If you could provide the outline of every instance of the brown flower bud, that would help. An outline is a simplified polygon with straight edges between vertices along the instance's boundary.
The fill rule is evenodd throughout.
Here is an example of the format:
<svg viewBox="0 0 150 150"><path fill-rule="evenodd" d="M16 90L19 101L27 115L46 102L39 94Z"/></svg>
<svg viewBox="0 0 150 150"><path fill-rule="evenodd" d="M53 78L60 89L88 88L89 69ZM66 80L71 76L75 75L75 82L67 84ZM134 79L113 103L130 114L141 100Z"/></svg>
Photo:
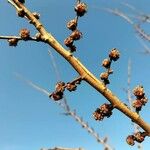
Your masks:
<svg viewBox="0 0 150 150"><path fill-rule="evenodd" d="M110 51L109 56L109 58L114 61L117 61L119 59L120 55L119 51L115 48L114 48Z"/></svg>
<svg viewBox="0 0 150 150"><path fill-rule="evenodd" d="M66 88L68 90L71 92L71 91L75 91L77 87L76 84L71 83L67 83Z"/></svg>
<svg viewBox="0 0 150 150"><path fill-rule="evenodd" d="M53 93L49 95L49 99L50 98L56 101L61 100L63 97L63 93L62 92L58 92L57 91L53 92Z"/></svg>
<svg viewBox="0 0 150 150"><path fill-rule="evenodd" d="M106 103L102 105L101 104L100 109L104 116L109 117L113 114L112 113L113 108L112 104L106 104Z"/></svg>
<svg viewBox="0 0 150 150"><path fill-rule="evenodd" d="M55 90L58 92L64 92L65 88L64 85L65 87L65 83L63 82L58 82L55 86Z"/></svg>
<svg viewBox="0 0 150 150"><path fill-rule="evenodd" d="M132 146L136 143L134 141L135 139L133 135L129 135L126 139L126 142L130 145Z"/></svg>
<svg viewBox="0 0 150 150"><path fill-rule="evenodd" d="M67 23L67 28L73 31L76 29L77 25L77 20L75 19L71 20Z"/></svg>
<svg viewBox="0 0 150 150"><path fill-rule="evenodd" d="M21 29L19 34L22 39L24 40L28 40L30 37L30 31L27 29Z"/></svg>
<svg viewBox="0 0 150 150"><path fill-rule="evenodd" d="M9 46L17 46L18 40L19 39L13 38L12 39L8 39Z"/></svg>
<svg viewBox="0 0 150 150"><path fill-rule="evenodd" d="M106 104L106 103L102 105L98 108L96 110L93 114L93 116L95 119L96 120L103 120L105 116L106 117L110 117L112 114L113 107L112 104Z"/></svg>
<svg viewBox="0 0 150 150"><path fill-rule="evenodd" d="M140 85L138 86L133 89L133 93L136 97L141 98L145 96L143 95L145 95L143 86Z"/></svg>
<svg viewBox="0 0 150 150"><path fill-rule="evenodd" d="M95 120L99 120L99 121L104 119L104 115L102 114L100 109L98 107L95 112L94 111L93 116Z"/></svg>
<svg viewBox="0 0 150 150"><path fill-rule="evenodd" d="M100 74L101 81L102 80L107 80L109 76L110 75L106 72L104 72Z"/></svg>
<svg viewBox="0 0 150 150"><path fill-rule="evenodd" d="M75 6L75 10L77 14L77 16L81 16L80 17L84 15L87 11L87 5L84 3L79 3Z"/></svg>
<svg viewBox="0 0 150 150"><path fill-rule="evenodd" d="M142 133L144 132L138 132L134 134L135 140L136 141L140 143L144 141L145 137L146 136Z"/></svg>
<svg viewBox="0 0 150 150"><path fill-rule="evenodd" d="M104 59L102 63L102 66L106 68L109 68L111 63L112 62L108 59Z"/></svg>
<svg viewBox="0 0 150 150"><path fill-rule="evenodd" d="M148 101L149 100L145 97L141 98L140 100L144 106Z"/></svg>
<svg viewBox="0 0 150 150"><path fill-rule="evenodd" d="M142 100L136 99L138 100L134 100L132 104L132 106L137 110L135 111L140 111L143 105L141 101Z"/></svg>
<svg viewBox="0 0 150 150"><path fill-rule="evenodd" d="M33 14L33 15L36 19L40 19L40 14L36 12L31 13Z"/></svg>
<svg viewBox="0 0 150 150"><path fill-rule="evenodd" d="M78 40L82 37L82 33L78 30L76 30L78 29L74 30L70 36L73 40Z"/></svg>
<svg viewBox="0 0 150 150"><path fill-rule="evenodd" d="M70 37L69 37L64 40L64 44L68 47L71 47L73 44L73 39Z"/></svg>

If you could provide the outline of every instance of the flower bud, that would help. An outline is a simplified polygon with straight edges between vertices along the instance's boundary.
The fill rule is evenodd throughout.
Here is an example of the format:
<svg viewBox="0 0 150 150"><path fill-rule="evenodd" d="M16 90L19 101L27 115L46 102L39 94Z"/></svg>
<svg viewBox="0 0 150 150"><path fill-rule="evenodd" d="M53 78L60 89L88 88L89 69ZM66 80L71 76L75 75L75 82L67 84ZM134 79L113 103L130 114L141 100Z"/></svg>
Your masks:
<svg viewBox="0 0 150 150"><path fill-rule="evenodd" d="M143 86L140 85L138 86L133 89L133 93L136 97L141 98L145 96L143 95L145 95Z"/></svg>
<svg viewBox="0 0 150 150"><path fill-rule="evenodd" d="M19 34L22 39L25 40L29 39L30 37L30 31L27 29L21 29Z"/></svg>
<svg viewBox="0 0 150 150"><path fill-rule="evenodd" d="M73 44L73 39L70 37L69 37L64 40L64 44L68 47L71 47Z"/></svg>
<svg viewBox="0 0 150 150"><path fill-rule="evenodd" d="M76 84L68 83L67 82L66 89L69 90L71 93L71 91L75 91L77 87Z"/></svg>
<svg viewBox="0 0 150 150"><path fill-rule="evenodd" d="M73 31L76 29L77 25L77 20L75 19L71 20L67 23L67 28Z"/></svg>
<svg viewBox="0 0 150 150"><path fill-rule="evenodd" d="M108 59L104 59L102 63L102 66L106 68L109 68L111 63L112 62Z"/></svg>
<svg viewBox="0 0 150 150"><path fill-rule="evenodd" d="M111 50L109 54L109 58L114 61L117 61L119 59L120 55L119 51L115 48Z"/></svg>
<svg viewBox="0 0 150 150"><path fill-rule="evenodd" d="M73 40L78 40L82 37L82 33L78 30L74 30L70 36Z"/></svg>
<svg viewBox="0 0 150 150"><path fill-rule="evenodd" d="M132 146L136 143L134 141L135 139L133 135L129 135L126 139L126 142L130 145Z"/></svg>
<svg viewBox="0 0 150 150"><path fill-rule="evenodd" d="M80 17L84 15L87 11L87 5L84 3L79 3L75 6L75 10L77 14L77 16L81 16Z"/></svg>

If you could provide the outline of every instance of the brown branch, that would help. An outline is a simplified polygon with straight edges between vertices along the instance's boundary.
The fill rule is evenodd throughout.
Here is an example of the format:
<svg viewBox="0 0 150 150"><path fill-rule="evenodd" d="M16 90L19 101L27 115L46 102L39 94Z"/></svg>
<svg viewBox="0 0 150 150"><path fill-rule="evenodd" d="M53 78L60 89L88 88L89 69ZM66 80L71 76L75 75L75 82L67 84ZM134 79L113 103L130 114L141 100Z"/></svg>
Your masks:
<svg viewBox="0 0 150 150"><path fill-rule="evenodd" d="M82 78L84 80L88 83L99 92L109 101L114 105L114 107L123 113L127 116L133 121L139 125L144 130L150 135L150 125L143 120L137 113L133 112L122 103L118 97L113 93L98 79L88 70L87 69L80 61L64 48L63 47L50 33L48 33L39 20L37 20L29 10L21 3L17 0L13 0L14 3L25 12L25 15L31 22L41 34L41 37L43 40L45 42L55 49L58 53L66 59L79 74Z"/></svg>

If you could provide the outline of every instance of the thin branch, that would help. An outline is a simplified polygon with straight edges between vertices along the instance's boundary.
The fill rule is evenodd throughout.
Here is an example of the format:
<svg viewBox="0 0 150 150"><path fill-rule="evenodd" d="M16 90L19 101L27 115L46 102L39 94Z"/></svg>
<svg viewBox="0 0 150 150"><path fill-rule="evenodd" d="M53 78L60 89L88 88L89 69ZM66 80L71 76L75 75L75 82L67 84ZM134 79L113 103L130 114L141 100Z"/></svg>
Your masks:
<svg viewBox="0 0 150 150"><path fill-rule="evenodd" d="M19 36L0 36L0 39L8 40L11 39L24 40ZM30 37L25 41L35 41L39 42L39 39L38 41L36 37Z"/></svg>
<svg viewBox="0 0 150 150"><path fill-rule="evenodd" d="M139 36L148 41L150 41L150 35L145 32L140 26L139 24L135 24L134 27L137 32L139 35Z"/></svg>
<svg viewBox="0 0 150 150"><path fill-rule="evenodd" d="M137 37L137 38L140 43L144 48L145 50L140 53L149 54L150 54L150 47L149 47L143 42L141 38Z"/></svg>
<svg viewBox="0 0 150 150"><path fill-rule="evenodd" d="M144 13L141 11L140 11L134 6L126 2L121 2L119 3L125 6L131 10L139 15L143 15Z"/></svg>
<svg viewBox="0 0 150 150"><path fill-rule="evenodd" d="M40 150L85 150L82 148L66 148L60 147L56 147L54 148L50 149L52 148L48 149L43 148Z"/></svg>
<svg viewBox="0 0 150 150"><path fill-rule="evenodd" d="M135 24L126 14L122 12L117 9L104 8L104 10L113 14L121 17L126 20L129 24L133 25L133 27L139 36L148 41L150 41L150 35L147 34L140 26L140 24Z"/></svg>
<svg viewBox="0 0 150 150"><path fill-rule="evenodd" d="M136 8L132 5L126 2L123 2L119 3L127 7L131 10L137 14L138 15L132 15L131 17L135 18L141 21L142 22L146 22L150 23L150 16L141 11L138 11L140 10Z"/></svg>
<svg viewBox="0 0 150 150"><path fill-rule="evenodd" d="M66 59L79 74L82 78L100 93L109 101L110 101L113 106L117 109L123 113L136 123L148 133L149 136L150 134L150 125L143 120L136 112L132 112L125 104L121 102L119 98L113 93L98 79L83 65L80 61L64 48L63 47L51 34L47 32L40 21L36 19L30 11L21 3L17 0L13 0L14 3L25 12L26 16L40 33L41 33L41 37L43 40L44 41L52 47L62 56Z"/></svg>
<svg viewBox="0 0 150 150"><path fill-rule="evenodd" d="M133 21L128 17L130 16L128 16L124 13L117 9L106 8L102 8L102 10L104 10L108 12L113 13L113 14L121 17L125 20L130 24L133 24Z"/></svg>
<svg viewBox="0 0 150 150"><path fill-rule="evenodd" d="M35 89L39 91L47 96L51 95L50 94L48 91L42 88L35 84L31 81L26 79L21 75L18 73L14 72L14 75L19 79L25 82L29 85Z"/></svg>
<svg viewBox="0 0 150 150"><path fill-rule="evenodd" d="M55 59L50 50L48 50L48 53L52 61L51 61L56 75L56 78L59 82L61 79L60 74L58 70L58 68L55 62L56 62Z"/></svg>

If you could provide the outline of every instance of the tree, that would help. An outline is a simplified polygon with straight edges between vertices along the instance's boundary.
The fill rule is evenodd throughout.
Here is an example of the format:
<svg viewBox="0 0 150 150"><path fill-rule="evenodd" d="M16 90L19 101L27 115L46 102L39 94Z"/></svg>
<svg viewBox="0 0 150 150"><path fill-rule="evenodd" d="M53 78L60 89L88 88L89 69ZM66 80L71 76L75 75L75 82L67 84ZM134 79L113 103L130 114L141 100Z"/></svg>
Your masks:
<svg viewBox="0 0 150 150"><path fill-rule="evenodd" d="M105 86L103 83L86 70L79 60L80 59L87 64L88 67L90 67L93 73L96 74L98 70L100 74L100 71L103 68L101 67L101 62L104 58L108 57L108 54L111 48L119 46L119 50L121 48L121 56L124 61L123 62L127 62L128 57L126 53L129 53L130 57L132 56L137 64L136 60L140 60L140 64L135 65L138 66L138 73L137 72L132 74L141 74L144 72L144 75L149 73L146 72L144 67L148 68L148 64L144 63L143 66L140 68L141 63L145 61L145 57L139 57L140 55L136 53L134 50L133 52L128 52L123 50L126 45L122 45L120 43L125 43L125 38L121 35L122 39L120 37L115 37L112 31L112 27L114 32L116 34L121 32L117 32L118 27L122 27L122 25L119 23L117 27L117 23L115 21L112 23L109 18L106 22L102 21L103 18L106 18L102 12L97 11L98 16L96 17L103 16L100 23L95 17L92 18L92 12L87 15L88 16L80 20L85 22L79 22L79 27L84 34L84 40L78 45L78 43L76 44L77 47L82 47L77 49L77 52L73 54L67 51L60 45L55 40L50 34L49 35L37 20L35 18L23 5L24 5L16 0L13 1L17 6L18 12L17 13L19 16L23 17L25 15L27 18L32 19L30 21L31 24L34 23L40 33L40 35L38 34L38 38L36 37L40 41L41 39L44 43L37 43L31 48L31 43L24 52L18 51L18 49L21 49L21 42L19 41L18 47L12 53L11 59L14 54L18 55L19 59L16 56L13 58L18 59L18 61L16 60L17 65L18 64L17 68L15 67L9 68L11 72L17 70L17 73L19 69L26 76L26 72L32 75L34 80L38 80L39 82L40 77L45 80L45 86L43 82L39 83L41 85L45 87L48 87L49 84L48 81L51 81L54 86L53 77L52 77L52 72L49 73L45 79L41 73L45 74L45 72L51 71L47 68L47 70L43 71L49 62L48 56L46 56L46 53L39 49L39 52L33 50L39 48L39 44L42 46L42 50L45 44L45 43L50 44L53 48L56 49L58 53L59 53L68 60L71 64L79 72L81 78L103 94L101 98L98 93L93 90L82 81L83 83L80 86L78 86L78 92L72 93L69 94L69 98L71 94L71 98L73 94L73 99L75 99L76 103L80 96L80 99L85 99L81 102L80 107L78 109L81 109L83 116L86 116L89 110L91 113L89 113L87 118L91 123L95 121L91 121L92 110L99 107L100 104L102 104L102 101L105 102L107 98L112 103L113 107L117 108L118 110L121 110L135 122L138 123L142 128L145 129L146 133L149 133L150 130L149 125L144 122L139 118L139 115L136 113L133 113L124 104L126 101L120 102L120 99L125 99L121 90L121 87L124 87L126 84L126 70L125 73L123 71L127 68L127 63L123 63L122 65L121 60L119 60L121 62L117 64L113 64L114 74L111 76L110 86ZM22 115L14 115L14 113L10 109L6 111L6 104L8 104L10 100L10 97L5 95L8 101L4 102L2 111L6 111L10 115L10 111L12 116L8 118L13 118L13 114L15 117L17 116L17 119L15 119L10 123L15 125L17 125L16 122L20 122L22 125L23 121L27 124L29 128L30 126L33 127L32 123L29 123L32 118L30 115L33 115L33 119L37 113L37 107L34 106L35 110L33 111L33 105L37 105L37 103L34 101L34 103L31 102L31 99L29 104L29 100L27 100L23 95L25 94L20 95L21 101L16 98L13 104L15 109L15 105L19 105L16 103L21 102L20 108L21 107L21 111L18 110L17 112L20 114L22 110L25 113L28 113L28 116L25 116L23 120L19 119ZM61 20L62 12L60 11L62 8L53 10L52 16L55 16L54 19L49 19L51 25L50 31L53 31L52 28L54 24L56 28L56 24L58 26L55 35L62 43L65 37L61 34L65 27L66 20L72 19L74 14L71 10L70 3L73 5L74 2L59 2L57 5L53 1L51 1L51 6L54 7L55 4L58 7L61 4L69 8L63 11L63 16L65 16L67 19L64 18ZM114 133L116 133L114 128L111 129L114 131L111 135L111 132L109 132L110 129L108 128L111 121L114 123L114 120L116 119L116 124L113 125L117 127L117 130L123 130L123 132L118 132L117 138L119 136L125 139L125 134L126 136L132 132L127 129L131 127L126 127L128 125L120 126L121 119L124 119L123 122L126 121L127 124L130 124L130 120L125 120L125 116L119 116L121 118L118 125L118 119L116 119L116 116L120 115L118 114L118 111L113 110L113 116L109 119L110 122L107 122L106 119L102 122L109 123L104 127L107 128L106 133L111 137L111 140L113 139ZM65 61L56 54L59 59L56 61L61 62L59 64L62 64L63 61L64 65L61 66L62 73L67 75L62 75L65 82L71 81L73 77L79 75L74 72L70 71L71 68L68 64L64 62ZM24 41L35 40L30 38L28 30L22 30L20 35L22 40L23 39ZM53 131L51 137L55 135L58 135L59 132L64 132L58 128L55 131L56 123L52 126L53 121L55 120L55 118L51 119L51 132ZM24 131L18 133L20 135L20 133L23 135L32 132L35 133L34 135L41 135L35 131L34 128L28 129L28 128L24 128L27 132ZM7 35L9 32L10 27L12 27L11 13L9 13L9 16L6 16L6 18L9 17L10 19L7 19L7 21L11 21L9 23L9 28L7 30L5 29ZM21 26L29 27L29 25L25 23L24 21L20 23L18 26L19 29ZM69 139L69 144L73 145L73 143L77 143L73 141L71 142L72 135L66 142L68 144ZM118 143L124 140L119 141L120 138L114 141L117 141L117 144L113 142L116 148L119 147ZM43 108L46 110L49 108L47 102L43 105ZM12 87L11 90L7 92L11 95L11 98L15 94L10 92L14 92ZM102 129L101 126L99 127L99 123L96 123L95 127L99 128L103 132L104 128ZM83 88L92 92L88 97L85 96L87 95L86 91ZM17 136L17 133L13 133L12 131L8 132L7 134L16 134L14 136L10 136L11 138ZM107 44L101 46L98 42L103 41L102 43L105 41L107 42ZM145 78L140 79L144 86L144 90L147 84L144 85ZM29 58L25 54L30 47L32 50L29 51ZM7 82L12 83L12 80L9 81L3 74L4 82L7 79ZM17 97L19 96L21 90L20 88L14 91L20 91L17 93ZM10 31L12 35L12 31L15 31L15 28L17 28L17 23L13 29ZM34 63L34 60L37 67L37 63L38 63L39 68L33 67ZM46 118L44 120L42 115L41 120L44 121L44 126L46 124ZM95 4L94 2L89 2L89 7ZM104 32L103 26L105 26L107 30L107 34ZM116 42L109 41L109 36L111 40L116 38ZM41 98L37 97L40 100L39 108L42 107L41 102ZM67 145L65 143L64 137L61 145ZM38 77L36 71L34 75L33 68L38 71ZM118 82L117 76L120 76L120 80L122 83ZM37 60L33 56L35 56L35 52L39 59ZM80 145L86 149L90 149L90 146L87 147ZM6 45L1 45L5 47L5 53L7 49ZM79 59L77 59L73 55L78 55ZM34 33L36 31L30 30L30 33ZM42 56L45 54L46 59L43 59ZM4 89L9 85L5 83ZM28 62L28 67L23 62ZM44 3L40 4L40 7L44 6ZM72 13L68 18L68 12ZM112 92L106 88L109 87L113 92ZM12 44L12 41L9 40L9 44ZM26 93L28 88L23 90ZM114 93L117 93L117 97L114 96ZM145 120L148 118L147 116L144 116ZM93 11L96 11L94 8L91 7ZM127 35L126 38L129 38L129 33ZM22 108L28 108L28 111L24 111L27 110ZM28 2L25 4L31 6ZM117 53L117 59L120 55ZM10 65L8 61L6 66ZM130 49L130 47L126 47L126 49ZM12 109L12 101L10 104ZM56 17L59 14L61 17ZM65 31L67 36L68 31ZM103 99L99 102L98 99ZM45 139L42 138L42 140L45 142ZM64 67L66 64L68 68ZM54 89L51 87L50 91ZM107 97L105 100L103 96ZM43 22L47 22L44 19ZM126 27L126 29L132 30ZM95 34L96 38L93 38ZM93 43L88 45L87 43ZM92 51L91 49L97 49ZM31 96L33 100L34 96ZM7 118L7 124L9 123ZM37 120L38 124L40 120ZM12 127L10 129L16 129ZM67 134L65 129L65 135ZM41 143L40 145L46 145ZM79 137L80 131L78 132ZM38 139L40 142L41 138ZM119 38L119 43L117 43ZM108 48L108 43L109 43L109 48ZM9 49L9 54L10 54L10 49ZM91 58L86 56L91 56ZM137 81L132 81L136 83ZM30 116L30 118L25 118ZM100 123L101 125L105 123ZM10 138L7 136L5 138ZM89 98L91 101L88 101ZM62 124L59 125L62 127ZM102 40L106 38L106 40ZM105 51L105 49L109 49ZM3 57L7 55L3 55ZM12 65L12 61L10 61ZM0 64L4 64L4 62ZM51 75L49 78L49 74ZM21 103L25 101L25 103ZM144 108L146 112L146 108ZM144 112L142 108L142 112ZM52 116L56 116L56 114ZM90 143L90 145L94 145ZM0 60L4 61L3 59ZM145 81L146 84L147 80ZM46 11L45 9L43 11ZM49 18L49 15L47 16ZM15 19L12 20L15 21ZM101 26L98 26L100 24ZM1 29L3 31L4 29ZM44 36L41 36L41 34ZM47 47L44 48L47 49ZM34 55L31 55L33 53ZM52 96L54 98L54 95Z"/></svg>

